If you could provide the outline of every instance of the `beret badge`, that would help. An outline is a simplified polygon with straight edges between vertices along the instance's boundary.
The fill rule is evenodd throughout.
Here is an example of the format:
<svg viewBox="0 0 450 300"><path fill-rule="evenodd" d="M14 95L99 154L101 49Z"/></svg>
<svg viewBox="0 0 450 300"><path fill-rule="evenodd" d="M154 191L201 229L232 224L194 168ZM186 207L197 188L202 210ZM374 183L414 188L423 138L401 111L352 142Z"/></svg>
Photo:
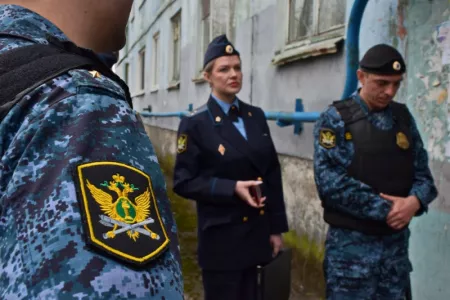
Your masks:
<svg viewBox="0 0 450 300"><path fill-rule="evenodd" d="M400 62L396 61L393 63L393 68L394 70L398 71L401 69L401 65Z"/></svg>

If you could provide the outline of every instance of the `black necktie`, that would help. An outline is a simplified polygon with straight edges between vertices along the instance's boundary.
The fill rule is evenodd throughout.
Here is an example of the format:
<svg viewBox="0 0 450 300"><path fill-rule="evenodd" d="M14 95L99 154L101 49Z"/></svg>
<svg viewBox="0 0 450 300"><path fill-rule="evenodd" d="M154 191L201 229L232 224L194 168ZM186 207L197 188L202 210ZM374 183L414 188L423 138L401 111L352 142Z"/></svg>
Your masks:
<svg viewBox="0 0 450 300"><path fill-rule="evenodd" d="M240 117L240 113L238 107L236 105L232 105L229 110L228 116L232 122L238 122L238 117Z"/></svg>

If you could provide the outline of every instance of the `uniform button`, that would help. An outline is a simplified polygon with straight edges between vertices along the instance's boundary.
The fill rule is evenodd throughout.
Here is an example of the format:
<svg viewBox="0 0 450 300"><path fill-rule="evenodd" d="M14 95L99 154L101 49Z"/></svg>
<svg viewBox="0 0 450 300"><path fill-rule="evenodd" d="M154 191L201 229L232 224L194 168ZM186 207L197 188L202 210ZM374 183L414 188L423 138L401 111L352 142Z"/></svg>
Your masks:
<svg viewBox="0 0 450 300"><path fill-rule="evenodd" d="M246 217L243 217L243 222L247 222L248 221L248 217L244 216Z"/></svg>
<svg viewBox="0 0 450 300"><path fill-rule="evenodd" d="M258 177L257 180L259 181L263 181L262 177Z"/></svg>
<svg viewBox="0 0 450 300"><path fill-rule="evenodd" d="M265 211L264 210L260 210L260 214L261 216L265 214Z"/></svg>

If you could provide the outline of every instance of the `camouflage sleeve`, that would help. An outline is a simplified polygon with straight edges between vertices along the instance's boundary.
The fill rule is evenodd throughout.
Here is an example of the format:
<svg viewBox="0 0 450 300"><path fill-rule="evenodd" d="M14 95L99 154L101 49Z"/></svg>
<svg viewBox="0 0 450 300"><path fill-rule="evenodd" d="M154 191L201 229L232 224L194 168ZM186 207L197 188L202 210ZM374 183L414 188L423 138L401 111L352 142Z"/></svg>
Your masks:
<svg viewBox="0 0 450 300"><path fill-rule="evenodd" d="M92 88L90 92L65 96L62 89L56 89L40 108L34 110L34 116L26 118L10 147L5 157L11 161L8 167L14 170L3 199L10 204L6 223L10 222L11 249L8 270L18 270L18 282L28 282L28 296L33 299L40 298L64 299L84 295L90 298L121 299L182 299L182 283L176 225L173 219L165 188L165 182L150 141L136 115L125 102L103 89ZM122 264L106 255L97 253L86 246L86 232L83 228L82 196L78 192L77 165L99 162L116 162L133 167L149 175L160 216L171 242L169 248L144 269L137 271ZM93 185L112 179L104 174L104 169L100 168L89 176ZM134 242L125 233L117 236L133 246ZM52 102L51 97L63 97ZM152 217L157 218L152 206ZM20 274L23 269L28 270Z"/></svg>
<svg viewBox="0 0 450 300"><path fill-rule="evenodd" d="M236 181L224 178L219 178L215 177L210 174L213 170L202 170L200 165L201 151L199 144L196 140L195 123L188 117L181 120L178 131L177 152L174 174L174 191L178 194L191 200L219 203L236 203L236 198L234 194Z"/></svg>
<svg viewBox="0 0 450 300"><path fill-rule="evenodd" d="M347 168L351 163L353 151L349 149L349 144L345 139L344 135L345 133L344 124L334 107L330 107L326 112L322 113L314 128L314 164L315 180L320 198L325 206L359 218L384 221L388 215L391 205L385 200L378 195L374 193L371 187L347 175ZM320 135L325 132L329 132L336 137L325 144L320 142Z"/></svg>
<svg viewBox="0 0 450 300"><path fill-rule="evenodd" d="M410 195L415 195L419 200L421 204L421 208L417 215L420 215L428 210L428 206L437 196L438 192L433 179L430 169L428 165L428 154L425 148L419 132L416 123L414 119L411 114L411 127L413 147L414 159L414 179L413 186L410 192Z"/></svg>

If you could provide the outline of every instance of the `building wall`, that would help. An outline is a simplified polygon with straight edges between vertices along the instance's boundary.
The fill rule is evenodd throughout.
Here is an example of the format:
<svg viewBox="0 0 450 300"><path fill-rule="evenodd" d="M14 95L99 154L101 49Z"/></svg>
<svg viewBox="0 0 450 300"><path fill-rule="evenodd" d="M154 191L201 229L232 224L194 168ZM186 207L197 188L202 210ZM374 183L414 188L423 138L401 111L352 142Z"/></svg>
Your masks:
<svg viewBox="0 0 450 300"><path fill-rule="evenodd" d="M413 220L410 253L414 265L413 280L414 298L419 299L446 299L450 293L450 286L446 283L450 262L450 240L446 232L450 224L449 175L448 100L449 65L441 64L445 45L438 37L438 25L450 19L449 0L422 1L418 0L370 0L363 17L360 39L360 56L374 44L387 43L395 46L405 55L408 67L408 73L396 100L407 104L415 117L430 157L430 164L440 192L439 198L433 203L428 214ZM293 111L296 98L302 98L306 111L323 111L332 101L340 98L345 82L345 49L327 44L321 46L326 54L296 60L277 67L272 62L283 49L285 38L287 0L212 0L212 7L228 8L230 22L226 24L227 33L241 54L244 76L244 85L239 97L244 101L257 105L267 111ZM197 108L206 102L210 91L209 86L203 82L193 82L198 76L197 70L199 55L199 1L187 0L154 0L145 2L141 9L135 7L133 25L129 24L129 43L121 53L116 72L123 77L125 61L130 64L130 82L136 110L141 111L150 104L154 112L169 112L187 109L191 102ZM294 135L292 127L281 128L271 121L270 126L282 166L286 203L291 226L299 235L307 234L311 240L320 243L324 240L327 226L322 222L322 212L314 184L312 164L313 149L312 124L306 124L301 135ZM159 89L153 91L149 83L143 92L135 87L138 77L138 54L141 47L146 46L146 81L151 82L152 36L159 31L162 50L158 66L160 70ZM178 89L168 89L170 83L169 76L171 33L170 18L182 9L181 62L180 85ZM167 152L173 153L175 132L179 123L178 118L153 118L145 120L149 130L168 129L173 131L172 138L165 134L164 140L151 140L164 146L170 140ZM347 19L354 0L347 0Z"/></svg>
<svg viewBox="0 0 450 300"><path fill-rule="evenodd" d="M430 158L433 172L440 195L434 202L426 216L414 220L412 227L412 233L410 251L414 265L413 282L414 295L418 299L447 299L450 295L450 287L448 283L448 270L450 270L450 238L448 234L450 223L450 213L449 180L450 176L449 161L450 157L449 144L449 110L448 106L449 78L450 65L442 59L450 49L450 34L445 34L443 38L439 38L439 32L443 33L445 28L450 29L450 2L443 0L428 2L416 1L404 1L406 30L404 32L406 43L407 62L409 69L406 83L407 87L406 102L416 118Z"/></svg>

